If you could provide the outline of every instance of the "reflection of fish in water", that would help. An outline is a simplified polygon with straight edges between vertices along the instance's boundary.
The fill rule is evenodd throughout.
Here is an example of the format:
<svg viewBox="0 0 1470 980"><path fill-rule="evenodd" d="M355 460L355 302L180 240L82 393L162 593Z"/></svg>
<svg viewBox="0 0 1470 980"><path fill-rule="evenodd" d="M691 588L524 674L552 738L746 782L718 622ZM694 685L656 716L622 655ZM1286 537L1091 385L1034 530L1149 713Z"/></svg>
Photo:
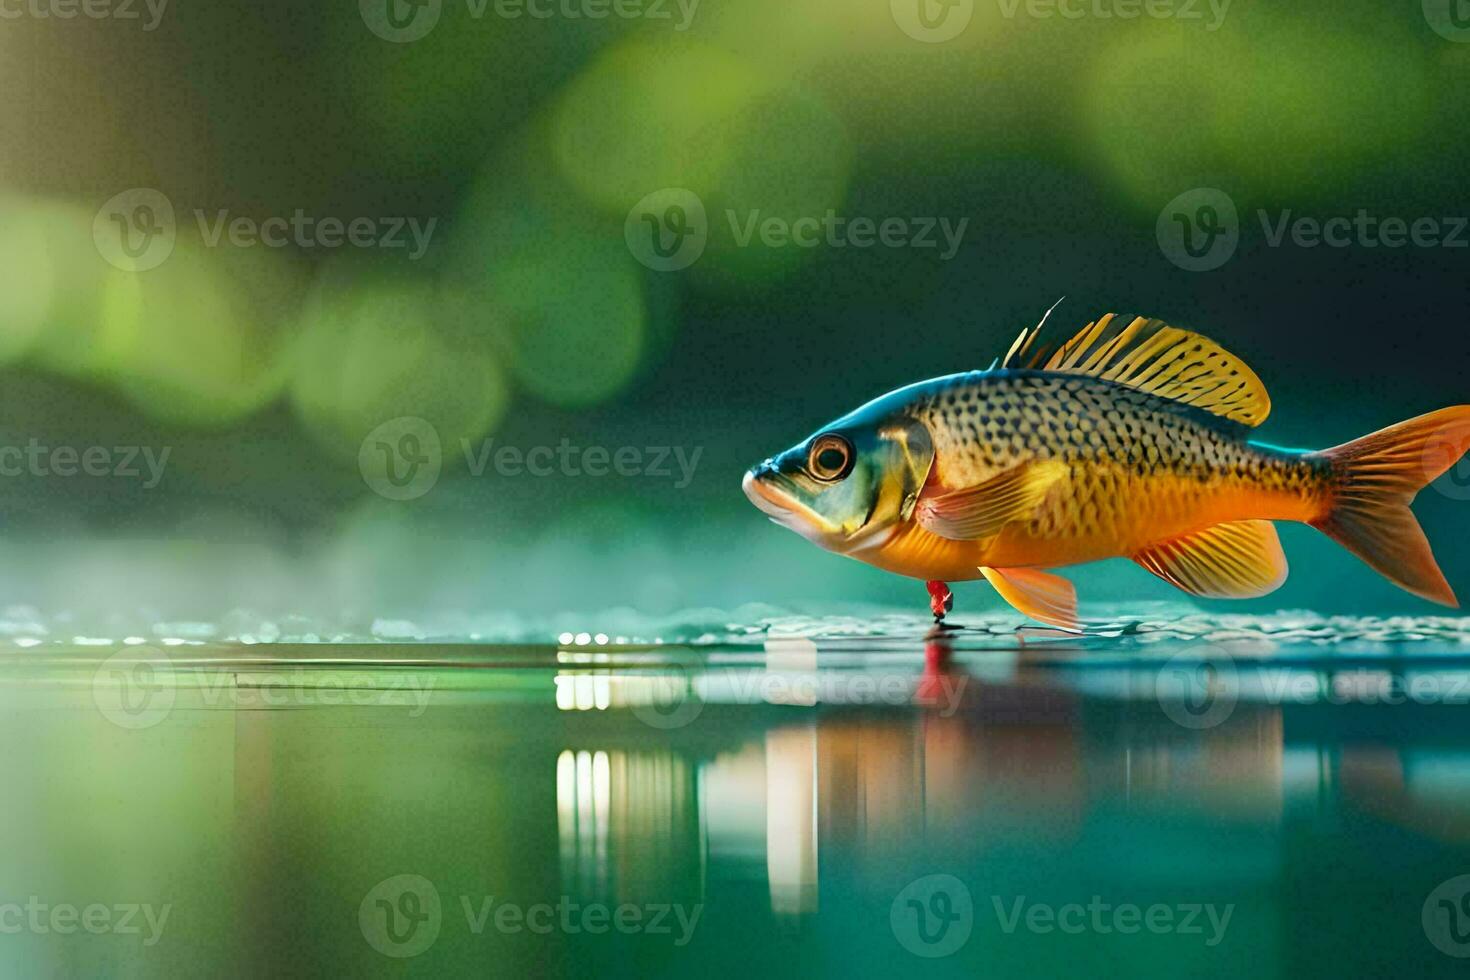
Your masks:
<svg viewBox="0 0 1470 980"><path fill-rule="evenodd" d="M1441 409L1326 451L1286 450L1247 440L1271 408L1264 385L1244 363L1206 338L1142 317L1126 322L1108 314L1049 354L1043 350L1026 360L1041 326L1023 332L1004 359L988 370L947 376L907 386L870 402L746 473L743 490L763 513L827 549L930 584L932 610L939 619L951 604L946 581L986 578L1015 609L1044 623L1077 628L1075 591L1069 582L1042 569L1124 555L1185 592L1211 598L1252 598L1270 593L1284 581L1288 568L1271 520L1299 520L1323 531L1400 587L1446 606L1457 604L1408 505L1422 487L1445 471L1470 445L1470 405Z"/></svg>

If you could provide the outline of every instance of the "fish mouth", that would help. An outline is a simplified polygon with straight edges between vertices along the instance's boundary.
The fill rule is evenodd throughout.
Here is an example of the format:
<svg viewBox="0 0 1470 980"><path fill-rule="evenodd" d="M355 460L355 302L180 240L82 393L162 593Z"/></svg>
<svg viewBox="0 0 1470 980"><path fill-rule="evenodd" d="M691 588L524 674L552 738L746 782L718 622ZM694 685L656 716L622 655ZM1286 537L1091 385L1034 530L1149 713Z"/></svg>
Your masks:
<svg viewBox="0 0 1470 980"><path fill-rule="evenodd" d="M780 479L779 473L767 464L749 470L742 479L742 490L750 501L774 522L809 537L832 533L835 529L822 517L774 482Z"/></svg>

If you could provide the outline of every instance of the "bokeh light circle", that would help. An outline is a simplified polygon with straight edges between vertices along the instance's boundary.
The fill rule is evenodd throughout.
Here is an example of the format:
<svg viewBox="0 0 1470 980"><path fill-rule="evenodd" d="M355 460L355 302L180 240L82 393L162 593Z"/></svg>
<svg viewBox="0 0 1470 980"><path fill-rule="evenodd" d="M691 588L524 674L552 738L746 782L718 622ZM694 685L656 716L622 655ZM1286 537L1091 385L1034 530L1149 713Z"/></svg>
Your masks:
<svg viewBox="0 0 1470 980"><path fill-rule="evenodd" d="M509 392L500 359L485 336L454 327L448 311L454 308L431 282L381 277L327 274L307 304L290 387L292 404L304 425L329 453L344 461L357 462L367 435L389 420L405 417L422 419L434 428L443 444L446 463L457 456L462 440L477 440L499 423L509 403Z"/></svg>

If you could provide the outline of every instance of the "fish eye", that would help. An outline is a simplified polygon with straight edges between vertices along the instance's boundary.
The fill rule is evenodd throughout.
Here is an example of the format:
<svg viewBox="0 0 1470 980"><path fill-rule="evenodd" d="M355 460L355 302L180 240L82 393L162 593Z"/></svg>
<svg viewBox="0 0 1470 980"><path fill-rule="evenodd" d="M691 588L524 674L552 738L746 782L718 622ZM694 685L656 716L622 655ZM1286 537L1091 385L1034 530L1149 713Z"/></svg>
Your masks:
<svg viewBox="0 0 1470 980"><path fill-rule="evenodd" d="M835 434L823 434L813 441L808 457L808 469L812 476L823 482L834 482L847 475L852 466L854 454L852 445L846 438Z"/></svg>

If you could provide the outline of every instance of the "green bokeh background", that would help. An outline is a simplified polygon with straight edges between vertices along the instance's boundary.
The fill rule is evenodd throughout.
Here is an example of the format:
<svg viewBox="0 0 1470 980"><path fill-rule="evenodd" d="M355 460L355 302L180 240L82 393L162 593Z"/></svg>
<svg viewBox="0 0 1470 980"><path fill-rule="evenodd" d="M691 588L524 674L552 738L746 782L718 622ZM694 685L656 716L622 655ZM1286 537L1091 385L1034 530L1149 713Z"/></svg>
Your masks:
<svg viewBox="0 0 1470 980"><path fill-rule="evenodd" d="M95 618L142 607L163 616L217 618L232 610L334 616L348 608L414 620L470 608L532 618L626 607L651 615L747 603L922 602L918 585L821 552L762 519L738 493L741 470L870 397L909 381L985 365L1060 295L1062 328L1108 310L1147 313L1208 333L1247 359L1269 385L1276 408L1261 437L1281 445L1326 446L1470 396L1470 248L1270 246L1258 215L1465 218L1469 52L1438 5L1354 0L1316 8L1240 0L1190 18L1035 15L1054 8L983 1L956 38L925 44L899 29L903 4L869 0L707 0L668 19L505 16L444 0L431 31L403 44L369 30L373 4L169 5L160 22L20 17L0 30L0 443L171 447L166 477L156 489L119 479L8 477L0 485L8 602ZM473 476L459 446L678 446L700 454L693 478ZM946 262L940 248L740 246L729 218L822 216L968 221L958 252ZM433 230L422 258L404 249L210 245L194 215L288 219L298 211L315 218L411 219ZM1430 612L1307 529L1283 531L1295 575L1264 607ZM428 419L445 446L439 483L414 501L387 500L370 490L356 462L365 435L403 414ZM119 192L141 186L164 194L177 214L177 245L162 266L134 273L106 263L92 237L97 209ZM1197 186L1225 190L1239 211L1240 247L1221 267L1194 273L1171 263L1155 236L1161 208ZM688 189L708 213L708 247L689 268L658 272L637 261L624 236L630 210L653 191ZM1417 505L1451 583L1470 584L1470 487L1450 476ZM1121 561L1075 571L1083 602L1176 597L1145 573ZM960 592L960 608L990 608L996 599L978 589Z"/></svg>

